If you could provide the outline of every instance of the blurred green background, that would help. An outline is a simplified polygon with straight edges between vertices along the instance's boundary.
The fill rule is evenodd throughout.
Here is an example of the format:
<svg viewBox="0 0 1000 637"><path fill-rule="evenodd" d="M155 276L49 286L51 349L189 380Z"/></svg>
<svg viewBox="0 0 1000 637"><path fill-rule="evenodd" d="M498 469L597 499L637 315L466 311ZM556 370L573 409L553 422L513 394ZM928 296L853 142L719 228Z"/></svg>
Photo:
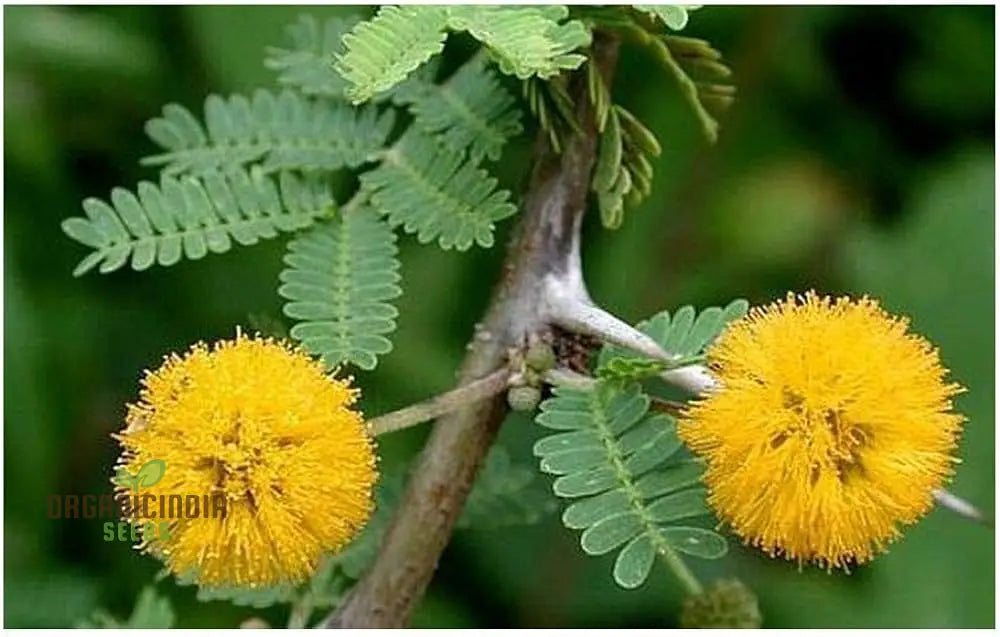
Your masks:
<svg viewBox="0 0 1000 637"><path fill-rule="evenodd" d="M613 233L591 219L585 229L584 265L594 298L631 321L684 304L717 304L741 295L756 303L803 289L876 295L938 345L955 378L969 389L957 405L969 418L953 492L994 511L994 10L990 7L879 8L875 7L723 7L694 12L687 34L710 39L732 64L740 93L717 147L708 149L676 88L643 51L625 47L614 93L659 135L664 147L652 196ZM320 17L363 9L333 7L21 7L4 9L5 265L4 618L6 626L69 626L99 605L126 617L140 588L159 566L118 543L103 543L97 520L47 520L45 494L104 492L117 451L112 439L143 370L196 340L229 337L252 313L281 317L276 287L283 240L139 274L126 270L74 280L69 273L86 251L61 234L60 220L80 213L80 200L153 176L136 161L153 150L141 126L171 100L200 112L203 96L273 85L273 75L261 65L265 45L284 45L283 26L305 10ZM935 510L880 559L848 576L775 562L737 546L719 563L691 562L703 579L735 572L758 593L767 627L985 627L994 625L994 532ZM417 626L673 626L678 615L681 591L661 566L638 592L617 589L610 576L614 557L585 557L576 536L553 518L537 526L457 533L414 620ZM420 246L408 235L401 240L405 288L395 350L374 373L360 375L366 413L380 413L447 388L498 269L500 250L456 254ZM157 588L172 598L181 626L234 626L253 614L281 622L284 610L255 611L219 602L199 605L192 590L164 580ZM527 450L537 434L525 418L511 418L500 434L519 462L534 463ZM516 193L524 189L528 136L495 169ZM425 430L391 435L381 451L390 461L418 450Z"/></svg>

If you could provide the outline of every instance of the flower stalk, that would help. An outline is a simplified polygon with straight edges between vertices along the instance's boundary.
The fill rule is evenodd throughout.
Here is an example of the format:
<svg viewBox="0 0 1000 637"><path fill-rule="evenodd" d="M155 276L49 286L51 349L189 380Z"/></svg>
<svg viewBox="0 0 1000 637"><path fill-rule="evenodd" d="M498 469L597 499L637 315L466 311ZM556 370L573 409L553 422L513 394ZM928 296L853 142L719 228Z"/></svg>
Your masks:
<svg viewBox="0 0 1000 637"><path fill-rule="evenodd" d="M367 427L370 434L375 437L410 427L434 419L457 410L464 406L478 402L502 392L510 386L516 377L509 369L503 368L477 380L468 383L419 403L388 413L370 420Z"/></svg>

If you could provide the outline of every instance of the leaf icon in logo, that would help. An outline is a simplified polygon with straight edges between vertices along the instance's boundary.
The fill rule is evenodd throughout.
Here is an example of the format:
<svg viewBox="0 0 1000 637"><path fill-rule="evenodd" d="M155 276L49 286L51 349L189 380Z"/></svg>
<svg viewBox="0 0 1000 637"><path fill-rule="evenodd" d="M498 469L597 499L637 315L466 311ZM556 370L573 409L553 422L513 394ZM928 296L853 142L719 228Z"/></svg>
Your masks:
<svg viewBox="0 0 1000 637"><path fill-rule="evenodd" d="M143 465L135 475L135 489L151 487L158 483L163 477L165 473L166 464L163 460L157 459L149 461Z"/></svg>
<svg viewBox="0 0 1000 637"><path fill-rule="evenodd" d="M119 468L116 475L112 478L112 482L117 485L132 490L137 490L137 476L132 475L126 468Z"/></svg>

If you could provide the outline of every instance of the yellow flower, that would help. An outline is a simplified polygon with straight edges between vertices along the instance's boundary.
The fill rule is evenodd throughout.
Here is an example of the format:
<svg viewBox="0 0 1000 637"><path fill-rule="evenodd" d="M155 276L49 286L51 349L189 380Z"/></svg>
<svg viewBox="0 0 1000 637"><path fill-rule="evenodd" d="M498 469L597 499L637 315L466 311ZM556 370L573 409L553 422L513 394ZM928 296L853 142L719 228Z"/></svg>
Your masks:
<svg viewBox="0 0 1000 637"><path fill-rule="evenodd" d="M889 316L872 300L828 299L811 292L797 299L790 293L785 301L752 310L747 317L731 325L708 351L709 365L722 385L715 392L695 402L682 419L678 430L682 439L708 463L705 476L711 507L739 536L773 556L834 567L866 562L900 535L900 528L916 521L933 507L932 491L941 487L953 472L955 450L964 418L952 412L951 398L963 389L947 382L935 348L919 336L907 333L907 320Z"/></svg>
<svg viewBox="0 0 1000 637"><path fill-rule="evenodd" d="M350 541L367 521L373 506L372 491L376 476L374 451L361 415L352 408L358 393L346 382L326 375L321 365L303 353L273 341L239 335L235 340L218 342L212 349L197 344L184 356L171 355L157 371L145 374L140 403L129 406L126 428L116 436L124 449L118 466L134 474L151 459L165 462L164 477L150 487L139 486L138 496L146 499L146 509L136 509L130 518L139 523L168 521L165 534L156 526L144 532L139 548L162 558L174 574L192 576L201 585L257 586L300 581L311 574L323 552L337 551ZM190 509L191 498L201 501L197 512Z"/></svg>

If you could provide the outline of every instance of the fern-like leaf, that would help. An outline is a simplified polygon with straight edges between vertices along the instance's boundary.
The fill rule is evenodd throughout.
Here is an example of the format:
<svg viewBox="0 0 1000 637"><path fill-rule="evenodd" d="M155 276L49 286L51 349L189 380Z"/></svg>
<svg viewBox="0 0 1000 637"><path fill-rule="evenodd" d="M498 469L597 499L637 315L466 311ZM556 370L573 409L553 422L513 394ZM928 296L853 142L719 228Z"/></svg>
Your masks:
<svg viewBox="0 0 1000 637"><path fill-rule="evenodd" d="M334 67L348 82L347 95L354 103L361 103L395 86L426 61L442 50L446 39L447 11L445 7L408 5L410 6L383 6L373 18L357 25L343 37L346 52L336 56Z"/></svg>
<svg viewBox="0 0 1000 637"><path fill-rule="evenodd" d="M658 20L671 29L677 31L684 29L688 22L690 12L700 8L698 5L632 5L637 9L646 13Z"/></svg>
<svg viewBox="0 0 1000 637"><path fill-rule="evenodd" d="M398 88L394 95L394 102L407 105L414 116L414 125L427 135L435 137L446 147L456 153L461 153L467 149L472 160L477 163L484 157L494 160L499 159L503 147L507 140L521 133L520 113L514 105L514 98L501 84L495 73L487 68L483 57L478 55L468 61L446 81L438 84L413 77ZM422 68L431 68L430 64Z"/></svg>
<svg viewBox="0 0 1000 637"><path fill-rule="evenodd" d="M349 83L346 95L357 104L393 88L434 55L442 50L448 30L468 32L483 43L504 73L523 79L533 76L549 78L565 70L577 68L587 58L576 51L590 45L591 33L583 22L577 20L563 21L568 15L568 8L557 5L536 7L524 6L409 6L383 6L374 18L356 26L344 36L345 52L336 56L335 68Z"/></svg>
<svg viewBox="0 0 1000 637"><path fill-rule="evenodd" d="M361 183L370 196L370 202L380 213L386 216L393 227L402 225L406 232L415 233L419 242L426 243L436 240L443 249L465 250L476 244L487 248L493 246L495 222L510 216L516 212L508 191L497 189L497 180L460 155L450 151L418 131L409 131L385 157L380 167L361 176Z"/></svg>
<svg viewBox="0 0 1000 637"><path fill-rule="evenodd" d="M248 172L237 170L223 174L213 170L199 179L189 176L178 179L164 175L159 186L145 181L139 183L136 194L122 188L116 188L111 192L110 203L96 198L88 198L82 203L86 216L66 219L62 224L63 232L94 250L77 265L73 275L80 276L98 265L102 274L121 268L131 258L132 270L143 270L157 263L162 266L173 265L183 258L198 259L209 253L223 253L231 249L233 241L241 245L252 245L264 238L273 238L281 231L294 231L312 225L317 218L332 213L334 204L326 184L312 178L303 181L289 173L281 173L278 184L258 170Z"/></svg>
<svg viewBox="0 0 1000 637"><path fill-rule="evenodd" d="M448 8L448 26L454 30L465 30L486 45L503 72L524 79L536 75L544 79L556 75L564 70L575 69L586 59L584 55L573 52L590 45L591 33L581 21L560 22L568 16L568 8L560 5L538 6L495 6L453 5Z"/></svg>
<svg viewBox="0 0 1000 637"><path fill-rule="evenodd" d="M636 328L652 338L666 351L677 357L677 363L670 365L664 361L653 360L631 350L616 346L605 345L598 355L596 375L603 378L622 380L632 380L656 375L670 367L675 367L702 356L707 347L712 344L729 323L744 316L750 306L746 300L736 299L723 308L710 306L697 313L692 306L682 307L672 315L667 311L660 312L649 319L639 323Z"/></svg>
<svg viewBox="0 0 1000 637"><path fill-rule="evenodd" d="M345 99L346 80L333 69L331 64L335 56L344 52L342 37L360 22L360 17L354 16L347 18L331 18L321 25L312 15L301 15L296 22L286 27L290 48L269 47L264 66L278 72L278 84L296 89L306 95L323 96L338 99Z"/></svg>
<svg viewBox="0 0 1000 637"><path fill-rule="evenodd" d="M332 170L345 167L354 168L368 161L382 148L393 125L392 110L387 110L381 114L372 106L356 110L345 104L323 99L310 99L291 91L284 91L278 96L264 90L257 90L251 100L239 94L227 98L210 94L204 105L204 127L190 111L176 104L164 106L163 116L150 120L145 127L149 137L167 151L142 160L145 165L162 166L162 171L169 175L188 173L196 174L258 162L266 172L282 170Z"/></svg>
<svg viewBox="0 0 1000 637"><path fill-rule="evenodd" d="M287 317L300 321L290 330L290 335L301 342L311 352L320 356L329 369L348 362L368 371L376 366L378 356L389 352L393 346L386 336L394 330L397 310L387 302L401 295L399 268L395 235L388 225L367 208L361 208L346 213L318 226L290 242L284 260L287 267L280 273L279 295L288 300L283 309Z"/></svg>
<svg viewBox="0 0 1000 637"><path fill-rule="evenodd" d="M502 446L494 445L490 451L463 508L462 513L456 524L460 528L495 528L533 524L556 510L557 503L539 481L537 472L531 467L513 462L508 451Z"/></svg>
<svg viewBox="0 0 1000 637"><path fill-rule="evenodd" d="M678 561L680 552L707 559L720 558L727 550L725 538L695 522L710 514L705 503L704 489L698 486L703 465L676 457L682 445L676 434L674 418L665 414L649 415L649 400L636 383L625 385L601 380L590 391L557 386L552 397L543 402L536 423L561 432L538 440L533 451L540 459L541 471L559 476L552 486L557 496L575 500L563 513L562 522L568 528L582 530L581 545L586 554L600 555L620 549L614 568L614 579L624 588L634 588L646 581L656 554Z"/></svg>

